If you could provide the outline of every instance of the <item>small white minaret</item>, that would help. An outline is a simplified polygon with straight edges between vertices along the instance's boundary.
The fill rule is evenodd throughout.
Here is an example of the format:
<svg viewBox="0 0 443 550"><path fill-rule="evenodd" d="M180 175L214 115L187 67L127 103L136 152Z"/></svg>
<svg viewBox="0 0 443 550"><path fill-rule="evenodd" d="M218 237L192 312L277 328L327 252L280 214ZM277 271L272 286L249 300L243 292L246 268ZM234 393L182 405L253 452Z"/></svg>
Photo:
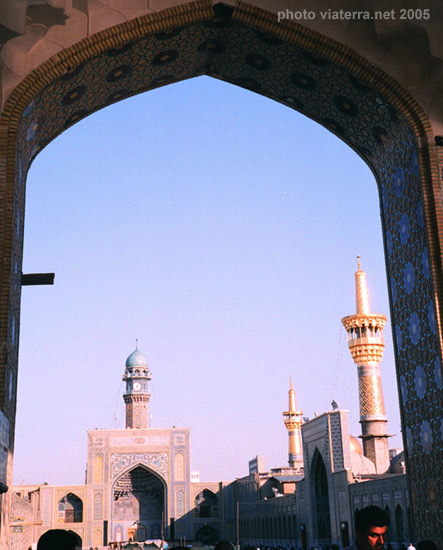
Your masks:
<svg viewBox="0 0 443 550"><path fill-rule="evenodd" d="M288 432L288 463L290 468L299 468L303 467L303 455L301 439L302 411L298 411L296 405L296 397L291 376L290 380L289 399L289 410L282 413L285 418L284 422Z"/></svg>
<svg viewBox="0 0 443 550"><path fill-rule="evenodd" d="M341 320L348 334L348 344L353 360L357 364L359 388L360 416L360 421L362 428L363 449L364 455L374 463L377 473L385 473L389 468L390 464L388 442L388 436L386 427L387 421L385 410L380 370L380 365L383 355L384 346L383 331L386 321L386 316L379 314L371 313L367 283L366 274L361 268L359 255L358 258L358 269L355 274L356 292L356 303L357 313Z"/></svg>

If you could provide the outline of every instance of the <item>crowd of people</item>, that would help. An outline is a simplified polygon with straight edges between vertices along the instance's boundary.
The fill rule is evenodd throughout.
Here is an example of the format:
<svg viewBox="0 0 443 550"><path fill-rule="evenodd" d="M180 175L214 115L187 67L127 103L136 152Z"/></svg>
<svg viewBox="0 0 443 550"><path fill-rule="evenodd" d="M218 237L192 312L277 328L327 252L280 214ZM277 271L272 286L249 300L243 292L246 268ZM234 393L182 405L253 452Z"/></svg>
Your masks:
<svg viewBox="0 0 443 550"><path fill-rule="evenodd" d="M277 546L263 545L258 548L256 546L248 545L242 545L242 550L302 550L302 548L298 548L294 546L283 546L279 545ZM309 550L323 550L323 549L316 547L318 548L312 548ZM333 548L331 545L331 550L338 550L338 548Z"/></svg>
<svg viewBox="0 0 443 550"><path fill-rule="evenodd" d="M385 550L389 550L389 544L387 544L388 532L390 522L389 517L384 510L376 506L370 506L356 511L354 521L356 537L354 542L343 550ZM37 550L81 550L81 540L79 536L73 532L57 529L53 529L43 534L38 541ZM431 540L424 540L417 543L415 547L411 541L406 550L438 550L437 545ZM302 550L295 547L288 548L279 546L277 547L265 546L261 548L249 546L243 546L241 550ZM234 546L229 541L219 541L213 550L234 550ZM190 550L185 546L175 546L168 550ZM316 547L309 550L324 550L320 547ZM331 546L326 550L338 550Z"/></svg>

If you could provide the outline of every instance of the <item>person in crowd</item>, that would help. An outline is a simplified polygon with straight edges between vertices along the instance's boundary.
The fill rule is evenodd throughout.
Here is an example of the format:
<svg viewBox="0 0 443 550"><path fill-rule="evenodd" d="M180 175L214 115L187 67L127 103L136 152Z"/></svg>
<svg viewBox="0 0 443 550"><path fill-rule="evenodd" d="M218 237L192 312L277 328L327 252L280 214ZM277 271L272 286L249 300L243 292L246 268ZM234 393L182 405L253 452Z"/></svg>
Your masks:
<svg viewBox="0 0 443 550"><path fill-rule="evenodd" d="M355 542L345 550L382 550L385 544L389 522L389 518L385 511L378 507L372 505L355 512L354 522L355 526L356 538Z"/></svg>

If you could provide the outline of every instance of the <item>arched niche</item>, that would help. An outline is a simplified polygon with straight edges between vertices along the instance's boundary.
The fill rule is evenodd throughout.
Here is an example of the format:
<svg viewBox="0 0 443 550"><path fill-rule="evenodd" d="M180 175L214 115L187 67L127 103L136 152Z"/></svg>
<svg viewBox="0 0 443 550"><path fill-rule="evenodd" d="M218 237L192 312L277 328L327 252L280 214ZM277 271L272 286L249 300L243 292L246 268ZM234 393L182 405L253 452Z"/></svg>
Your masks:
<svg viewBox="0 0 443 550"><path fill-rule="evenodd" d="M310 483L312 495L314 522L314 530L316 539L326 542L329 542L331 538L331 523L330 518L329 495L328 477L324 460L316 447L312 460L312 464L310 472L311 479Z"/></svg>
<svg viewBox="0 0 443 550"><path fill-rule="evenodd" d="M197 494L194 500L195 510L195 517L200 518L214 518L219 516L219 501L218 497L214 492L209 489L205 488Z"/></svg>
<svg viewBox="0 0 443 550"><path fill-rule="evenodd" d="M111 532L113 540L128 541L136 541L140 542L149 539L161 539L164 534L164 528L166 505L166 488L163 480L154 472L139 463L121 474L114 482L112 488L112 513Z"/></svg>
<svg viewBox="0 0 443 550"><path fill-rule="evenodd" d="M73 493L68 493L59 500L57 507L57 521L61 523L81 523L83 520L83 502L78 496Z"/></svg>

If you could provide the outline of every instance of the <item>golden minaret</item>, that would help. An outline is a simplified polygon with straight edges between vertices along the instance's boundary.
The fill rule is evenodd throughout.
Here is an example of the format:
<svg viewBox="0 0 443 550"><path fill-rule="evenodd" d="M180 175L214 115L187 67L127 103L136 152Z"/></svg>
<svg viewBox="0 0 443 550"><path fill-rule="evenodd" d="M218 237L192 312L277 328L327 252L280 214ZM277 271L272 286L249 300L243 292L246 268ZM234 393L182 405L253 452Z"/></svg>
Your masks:
<svg viewBox="0 0 443 550"><path fill-rule="evenodd" d="M288 463L290 468L301 468L303 465L303 456L301 440L302 411L298 411L296 405L296 397L292 382L292 376L290 379L289 400L289 410L282 413L285 418L284 422L288 432L288 448L289 452L288 457Z"/></svg>
<svg viewBox="0 0 443 550"><path fill-rule="evenodd" d="M387 420L385 410L380 371L380 365L383 355L384 346L383 329L386 323L386 316L379 314L371 313L366 274L361 268L360 257L358 256L358 269L355 274L356 290L356 314L343 318L342 322L348 334L348 343L351 355L358 369L360 416L360 421L362 428L363 449L364 455L374 463L377 473L385 473L389 468L389 460L388 435L386 429Z"/></svg>

